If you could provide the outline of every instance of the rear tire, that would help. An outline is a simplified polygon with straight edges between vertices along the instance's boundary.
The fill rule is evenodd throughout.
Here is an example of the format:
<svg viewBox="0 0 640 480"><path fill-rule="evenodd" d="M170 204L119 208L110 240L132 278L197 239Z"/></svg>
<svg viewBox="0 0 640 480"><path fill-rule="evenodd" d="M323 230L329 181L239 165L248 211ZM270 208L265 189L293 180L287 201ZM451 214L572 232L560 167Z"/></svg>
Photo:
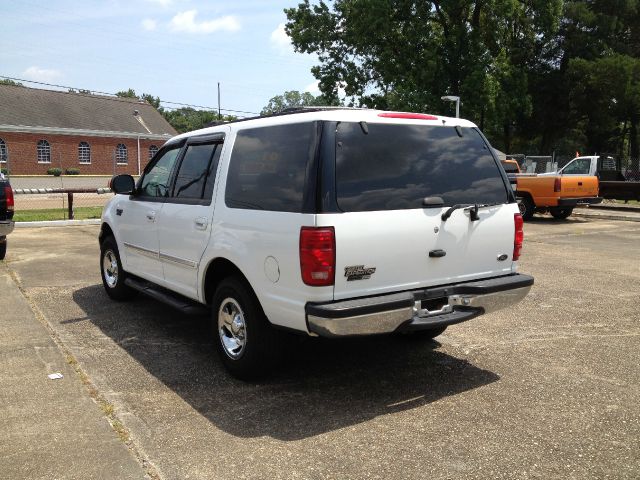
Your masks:
<svg viewBox="0 0 640 480"><path fill-rule="evenodd" d="M213 295L211 327L214 338L215 348L225 368L235 377L242 380L253 380L261 378L272 369L280 359L283 351L282 333L275 330L266 317L252 289L244 279L238 276L227 277L222 281Z"/></svg>
<svg viewBox="0 0 640 480"><path fill-rule="evenodd" d="M123 270L116 241L113 236L107 236L101 244L100 265L101 275L104 287L107 294L111 299L118 301L125 301L131 299L136 295L137 291L124 284L128 274Z"/></svg>
<svg viewBox="0 0 640 480"><path fill-rule="evenodd" d="M2 260L5 258L6 254L7 246L7 242L6 237L1 239L0 240L0 260Z"/></svg>
<svg viewBox="0 0 640 480"><path fill-rule="evenodd" d="M530 220L533 216L536 207L533 201L530 197L526 196L521 198L521 200L518 204L520 212L522 216L523 220Z"/></svg>
<svg viewBox="0 0 640 480"><path fill-rule="evenodd" d="M554 209L550 209L550 213L555 219L559 219L562 220L567 218L572 214L573 210L573 208L552 208Z"/></svg>

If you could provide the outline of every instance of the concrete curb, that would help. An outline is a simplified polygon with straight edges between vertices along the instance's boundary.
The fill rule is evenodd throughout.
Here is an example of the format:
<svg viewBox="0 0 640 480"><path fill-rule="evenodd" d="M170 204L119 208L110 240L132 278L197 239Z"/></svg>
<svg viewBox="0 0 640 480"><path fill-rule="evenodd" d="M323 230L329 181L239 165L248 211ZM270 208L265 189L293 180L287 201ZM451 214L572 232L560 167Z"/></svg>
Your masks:
<svg viewBox="0 0 640 480"><path fill-rule="evenodd" d="M101 225L101 219L87 219L85 220L70 220L48 221L17 222L15 224L15 228L42 227L53 227L70 226L93 225Z"/></svg>
<svg viewBox="0 0 640 480"><path fill-rule="evenodd" d="M623 221L640 222L640 216L634 216L618 214L608 213L602 213L574 211L571 216L576 216L595 219L603 219L608 220Z"/></svg>

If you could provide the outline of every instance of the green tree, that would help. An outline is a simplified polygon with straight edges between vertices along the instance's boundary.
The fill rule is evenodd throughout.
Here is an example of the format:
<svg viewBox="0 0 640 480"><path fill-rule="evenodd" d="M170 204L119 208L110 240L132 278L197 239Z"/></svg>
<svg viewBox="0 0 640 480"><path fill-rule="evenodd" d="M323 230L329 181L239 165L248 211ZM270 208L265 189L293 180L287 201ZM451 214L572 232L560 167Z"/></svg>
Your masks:
<svg viewBox="0 0 640 480"><path fill-rule="evenodd" d="M284 10L288 19L286 29L297 51L318 55L320 65L312 67L312 72L319 81L320 89L326 98L336 98L338 85L343 86L347 95L363 106L397 110L450 112L452 107L440 99L444 94L461 96L463 116L474 120L491 133L493 141L503 148L512 144L513 124L530 115L531 107L528 79L529 72L534 71L545 58L543 54L555 38L561 14L561 0L469 0L431 1L337 0L330 5L322 0L313 4L306 0L296 7Z"/></svg>
<svg viewBox="0 0 640 480"><path fill-rule="evenodd" d="M161 105L161 101L159 97L147 93L143 93L141 96L137 94L134 89L128 88L130 89L117 92L116 96L123 98L131 98L140 100L148 102L151 105L157 110L161 112L163 111L163 107Z"/></svg>
<svg viewBox="0 0 640 480"><path fill-rule="evenodd" d="M117 91L116 96L123 98L128 98L139 99L139 98L134 89L129 88L128 90L124 91Z"/></svg>
<svg viewBox="0 0 640 480"><path fill-rule="evenodd" d="M339 105L339 102L336 98L328 99L321 95L317 97L308 92L290 91L286 91L284 94L276 96L270 99L268 105L263 108L260 115L267 115L277 113L290 108L313 106L324 106Z"/></svg>
<svg viewBox="0 0 640 480"><path fill-rule="evenodd" d="M231 116L223 116L219 119L217 112L206 110L199 110L189 107L184 107L173 110L165 110L162 113L166 120L180 133L196 130L204 127L211 123L218 122L232 121L237 119L237 117Z"/></svg>
<svg viewBox="0 0 640 480"><path fill-rule="evenodd" d="M18 82L8 79L0 79L0 85L20 86L23 87L25 86L22 83Z"/></svg>

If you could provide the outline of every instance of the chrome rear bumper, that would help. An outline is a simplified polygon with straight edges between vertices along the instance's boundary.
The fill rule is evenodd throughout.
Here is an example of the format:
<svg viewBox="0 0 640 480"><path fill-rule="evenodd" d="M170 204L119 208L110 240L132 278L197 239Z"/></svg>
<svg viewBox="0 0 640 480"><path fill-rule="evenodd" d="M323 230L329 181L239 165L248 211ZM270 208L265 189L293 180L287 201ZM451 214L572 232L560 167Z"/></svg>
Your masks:
<svg viewBox="0 0 640 480"><path fill-rule="evenodd" d="M0 237L3 237L10 234L14 229L14 222L12 221L0 221Z"/></svg>
<svg viewBox="0 0 640 480"><path fill-rule="evenodd" d="M498 278L387 295L320 304L306 304L308 330L311 334L328 337L367 335L404 331L424 330L464 322L482 314L499 310L519 302L527 295L534 281L533 277L517 274Z"/></svg>

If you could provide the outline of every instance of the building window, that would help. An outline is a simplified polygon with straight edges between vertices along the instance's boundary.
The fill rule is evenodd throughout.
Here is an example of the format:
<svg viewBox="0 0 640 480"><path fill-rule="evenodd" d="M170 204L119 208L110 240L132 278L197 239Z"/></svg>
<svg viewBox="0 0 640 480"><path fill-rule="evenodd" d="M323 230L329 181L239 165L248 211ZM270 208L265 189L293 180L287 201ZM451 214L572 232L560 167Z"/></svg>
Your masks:
<svg viewBox="0 0 640 480"><path fill-rule="evenodd" d="M37 144L37 159L38 163L51 163L51 148L49 142L45 140L39 140Z"/></svg>
<svg viewBox="0 0 640 480"><path fill-rule="evenodd" d="M116 148L116 162L119 164L127 164L128 162L128 153L126 145L122 144L118 144Z"/></svg>
<svg viewBox="0 0 640 480"><path fill-rule="evenodd" d="M8 152L6 144L3 139L0 138L0 163L6 163L7 161L8 156Z"/></svg>
<svg viewBox="0 0 640 480"><path fill-rule="evenodd" d="M150 147L149 145L148 159L151 160L158 151L159 150L157 146L155 145L151 145Z"/></svg>
<svg viewBox="0 0 640 480"><path fill-rule="evenodd" d="M91 148L88 142L80 142L78 146L78 158L80 164L91 164Z"/></svg>

